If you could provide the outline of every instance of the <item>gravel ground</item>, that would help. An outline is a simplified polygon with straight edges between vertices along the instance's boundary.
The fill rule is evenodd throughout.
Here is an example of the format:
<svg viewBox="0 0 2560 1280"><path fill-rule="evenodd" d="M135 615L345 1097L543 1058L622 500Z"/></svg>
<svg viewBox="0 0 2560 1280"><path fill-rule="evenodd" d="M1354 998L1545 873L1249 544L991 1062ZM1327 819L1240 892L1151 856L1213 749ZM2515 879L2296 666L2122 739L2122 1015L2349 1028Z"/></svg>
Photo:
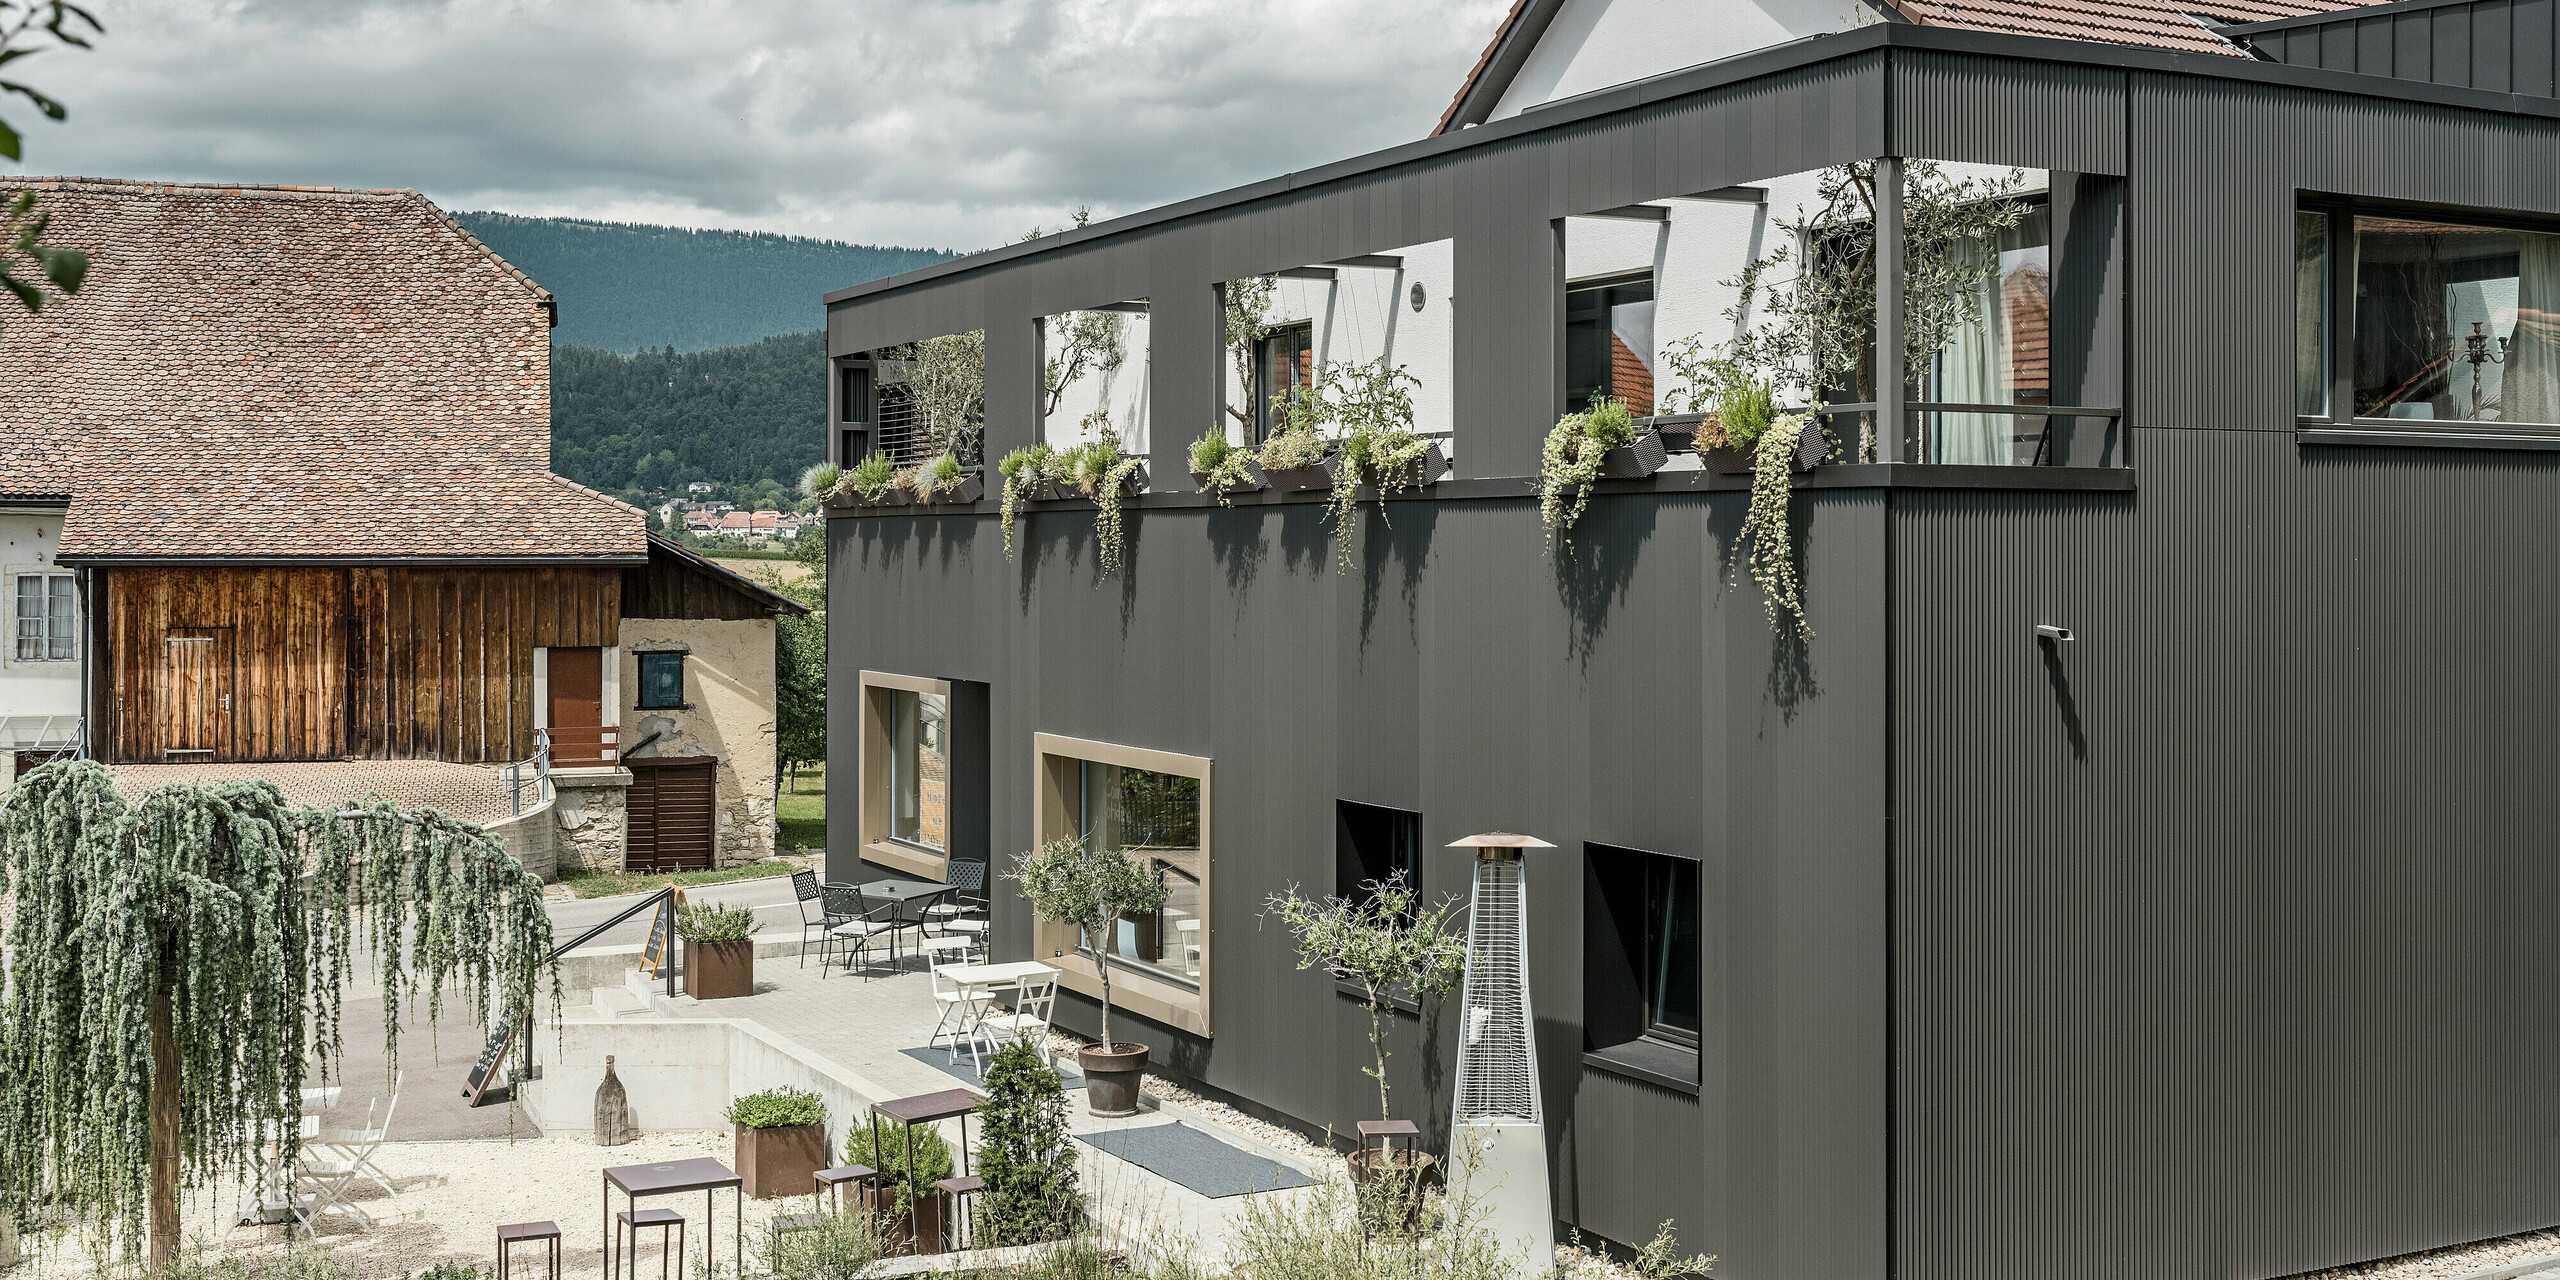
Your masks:
<svg viewBox="0 0 2560 1280"><path fill-rule="evenodd" d="M2560 1232L2541 1230L2427 1252L2410 1254L2347 1267L2304 1273L2290 1280L2418 1280L2422 1278L2458 1277L2510 1263L2560 1254Z"/></svg>
<svg viewBox="0 0 2560 1280"><path fill-rule="evenodd" d="M516 1141L385 1143L377 1158L400 1193L395 1200L369 1184L350 1198L376 1219L370 1232L335 1211L322 1218L319 1240L354 1265L361 1280L386 1280L448 1261L494 1269L497 1225L549 1219L562 1226L564 1277L593 1276L602 1272L602 1168L709 1155L735 1167L729 1134L651 1134L617 1147L598 1147L585 1135ZM186 1202L187 1231L208 1255L277 1253L286 1247L285 1227L243 1228L222 1242L222 1212L239 1201L236 1187L191 1191ZM9 1280L86 1280L92 1273L83 1251L52 1249L30 1267L7 1271ZM702 1200L698 1194L643 1200L642 1207L672 1208L686 1217L687 1275L702 1278ZM756 1245L774 1213L806 1210L806 1199L746 1200L748 1271L756 1273ZM714 1195L718 1275L731 1275L733 1192ZM520 1245L516 1274L543 1275L539 1250ZM652 1231L638 1254L644 1274L655 1276L657 1251Z"/></svg>

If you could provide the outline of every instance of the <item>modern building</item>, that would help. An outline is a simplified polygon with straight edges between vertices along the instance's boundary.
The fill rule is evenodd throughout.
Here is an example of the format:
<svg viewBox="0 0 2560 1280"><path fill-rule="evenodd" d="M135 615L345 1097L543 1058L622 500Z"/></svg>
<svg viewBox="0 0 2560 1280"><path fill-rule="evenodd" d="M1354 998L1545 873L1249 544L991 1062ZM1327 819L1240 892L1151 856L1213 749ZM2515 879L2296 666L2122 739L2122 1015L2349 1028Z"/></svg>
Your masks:
<svg viewBox="0 0 2560 1280"><path fill-rule="evenodd" d="M2560 273L2560 104L2548 7L2425 0L2326 14L2314 3L2201 18L2134 5L1940 6L1786 15L1705 25L1688 6L1522 0L1439 133L1413 143L827 294L833 456L870 450L883 362L920 339L982 332L987 459L1042 434L1043 359L1069 315L1144 303L1150 491L1127 502L1123 567L1102 572L1092 503L1033 502L1005 546L996 503L828 508L830 589L870 602L831 626L834 876L867 861L931 875L1071 834L1142 852L1175 890L1174 906L1112 940L1129 1019L1165 1068L1265 1114L1336 1134L1372 1113L1362 1012L1263 915L1268 897L1411 871L1433 899L1466 890L1465 834L1531 833L1529 950L1558 1220L1632 1243L1666 1220L1731 1278L2257 1280L2560 1224L2560 960L2540 935L2560 901L2552 622L2560 607ZM1859 360L1880 404L1832 396L1840 456L1795 478L1789 499L1810 634L1776 626L1735 556L1749 482L1682 457L1647 478L1605 480L1568 544L1549 543L1537 498L1542 438L1587 395L1693 392L1665 353L1767 327L1727 282L1781 245L1821 265L1832 234L1873 228L1885 333L1907 325L1904 209L1892 198L1795 236L1829 173L1918 171L1921 160L2031 206L1980 258L1983 288L1935 351L1887 339ZM1361 508L1342 569L1319 492L1193 493L1184 447L1208 430L1248 442L1257 402L1325 363L1324 308L1348 351L1406 365L1455 464L1445 479ZM1395 1108L1444 1136L1458 1026L1444 1001L1398 1029ZM995 893L994 949L1066 968L1061 1023L1092 1034L1094 975L1014 894ZM1244 281L1277 278L1303 341L1235 354L1221 310Z"/></svg>
<svg viewBox="0 0 2560 1280"><path fill-rule="evenodd" d="M347 795L388 787L394 761L486 766L530 759L545 740L560 788L558 847L574 862L700 866L770 853L774 836L773 617L801 606L647 532L641 511L550 473L549 366L553 298L415 192L29 178L50 220L49 240L88 251L93 265L82 291L0 330L0 570L11 587L11 647L0 659L0 744L28 754L71 747L117 766L195 766L226 777L238 766L349 762Z"/></svg>

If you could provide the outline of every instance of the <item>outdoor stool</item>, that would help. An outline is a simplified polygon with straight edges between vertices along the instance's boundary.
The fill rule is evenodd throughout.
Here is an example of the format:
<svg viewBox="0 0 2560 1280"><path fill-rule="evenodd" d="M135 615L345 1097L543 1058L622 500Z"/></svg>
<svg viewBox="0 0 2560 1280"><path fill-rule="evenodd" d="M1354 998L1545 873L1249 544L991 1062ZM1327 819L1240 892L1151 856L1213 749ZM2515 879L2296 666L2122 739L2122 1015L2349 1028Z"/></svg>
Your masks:
<svg viewBox="0 0 2560 1280"><path fill-rule="evenodd" d="M497 1230L498 1278L504 1280L509 1276L509 1245L526 1242L547 1242L548 1260L547 1280L562 1280L562 1232L554 1221L536 1222L499 1226Z"/></svg>
<svg viewBox="0 0 2560 1280"><path fill-rule="evenodd" d="M626 1210L616 1214L618 1235L628 1231L628 1244L623 1251L626 1274L636 1280L637 1235L644 1229L657 1228L661 1231L662 1280L668 1280L669 1258L673 1258L674 1280L683 1280L682 1254L685 1224L683 1216L675 1211L666 1209ZM675 1246L671 1254L667 1247L671 1230Z"/></svg>
<svg viewBox="0 0 2560 1280"><path fill-rule="evenodd" d="M816 1171L813 1180L813 1203L821 1195L829 1195L834 1211L842 1213L842 1189L849 1184L859 1186L878 1177L877 1171L866 1166L851 1165Z"/></svg>
<svg viewBox="0 0 2560 1280"><path fill-rule="evenodd" d="M969 1196L982 1192L985 1184L982 1177L966 1176L941 1179L934 1184L935 1189L943 1193L954 1211L946 1221L945 1229L950 1246L956 1249L974 1246L974 1230L963 1231L970 1221Z"/></svg>

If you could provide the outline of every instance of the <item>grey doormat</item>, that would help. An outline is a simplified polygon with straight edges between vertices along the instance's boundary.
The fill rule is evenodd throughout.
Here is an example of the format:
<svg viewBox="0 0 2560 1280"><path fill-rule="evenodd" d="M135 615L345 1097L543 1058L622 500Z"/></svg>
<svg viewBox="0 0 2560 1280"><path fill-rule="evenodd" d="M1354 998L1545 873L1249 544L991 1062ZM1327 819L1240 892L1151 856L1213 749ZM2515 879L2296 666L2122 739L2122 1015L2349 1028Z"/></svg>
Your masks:
<svg viewBox="0 0 2560 1280"><path fill-rule="evenodd" d="M1290 1167L1231 1145L1202 1130L1177 1122L1166 1124L1076 1135L1078 1139L1104 1152L1136 1164L1208 1198L1221 1198L1246 1193L1312 1185L1312 1180Z"/></svg>
<svg viewBox="0 0 2560 1280"><path fill-rule="evenodd" d="M902 1049L903 1055L943 1071L971 1085L983 1088L984 1082L980 1072L974 1068L969 1055L964 1051L954 1057L948 1049L939 1046ZM1059 1068L1065 1087L1071 1091L1083 1088L1083 1077L1070 1070Z"/></svg>

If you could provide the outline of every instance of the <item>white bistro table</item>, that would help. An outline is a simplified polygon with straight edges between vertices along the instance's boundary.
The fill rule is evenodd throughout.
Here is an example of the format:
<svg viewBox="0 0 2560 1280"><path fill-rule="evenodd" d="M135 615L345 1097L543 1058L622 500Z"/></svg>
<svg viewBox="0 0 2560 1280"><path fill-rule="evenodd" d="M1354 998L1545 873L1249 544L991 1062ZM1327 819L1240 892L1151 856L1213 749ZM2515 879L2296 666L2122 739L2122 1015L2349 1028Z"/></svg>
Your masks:
<svg viewBox="0 0 2560 1280"><path fill-rule="evenodd" d="M993 1003L997 989L1013 986L1022 979L1057 975L1059 971L1053 966L1037 961L1012 962L947 966L940 970L942 976L956 985L962 994L983 997L973 1002L974 1009L982 1015Z"/></svg>

